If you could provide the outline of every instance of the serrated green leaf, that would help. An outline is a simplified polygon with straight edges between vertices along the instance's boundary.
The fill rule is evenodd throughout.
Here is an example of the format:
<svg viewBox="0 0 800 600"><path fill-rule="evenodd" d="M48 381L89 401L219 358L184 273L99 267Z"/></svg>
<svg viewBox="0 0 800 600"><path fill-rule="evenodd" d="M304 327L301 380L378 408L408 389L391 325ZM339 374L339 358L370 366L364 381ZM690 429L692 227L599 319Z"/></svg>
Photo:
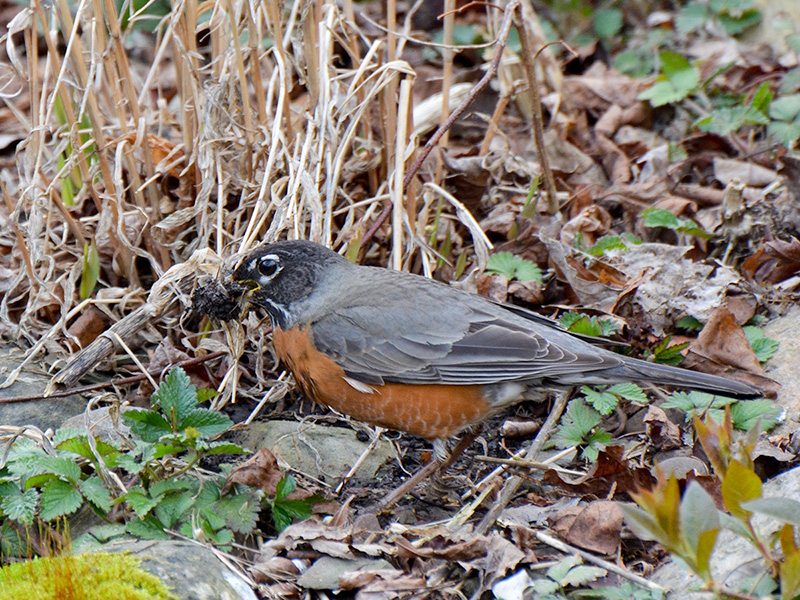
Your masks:
<svg viewBox="0 0 800 600"><path fill-rule="evenodd" d="M195 504L195 497L193 491L183 491L183 492L170 494L163 498L153 510L153 514L162 525L166 528L174 528L181 519L187 516L189 512Z"/></svg>
<svg viewBox="0 0 800 600"><path fill-rule="evenodd" d="M59 479L55 479L46 484L42 489L40 497L40 505L39 516L44 521L49 521L75 512L79 509L83 502L82 494L71 484Z"/></svg>
<svg viewBox="0 0 800 600"><path fill-rule="evenodd" d="M162 525L154 516L148 516L142 519L132 519L126 523L125 530L130 534L142 539L163 540L167 540L171 537L165 532Z"/></svg>
<svg viewBox="0 0 800 600"><path fill-rule="evenodd" d="M204 437L214 437L223 433L232 427L233 423L230 418L223 414L209 409L195 409L186 414L180 425L181 429L195 428L198 433Z"/></svg>
<svg viewBox="0 0 800 600"><path fill-rule="evenodd" d="M685 315L676 322L676 327L683 329L693 330L698 331L702 330L703 324L698 320L694 317L690 315Z"/></svg>
<svg viewBox="0 0 800 600"><path fill-rule="evenodd" d="M734 425L738 430L747 431L753 428L760 419L764 430L768 430L777 424L782 408L769 400L763 399L747 400L739 401L731 405L731 417Z"/></svg>
<svg viewBox="0 0 800 600"><path fill-rule="evenodd" d="M588 387L583 387L581 391L585 396L585 400L602 415L607 416L613 413L616 408L617 408L619 401L617 396L607 391L599 392Z"/></svg>
<svg viewBox="0 0 800 600"><path fill-rule="evenodd" d="M146 491L141 488L133 488L126 493L123 497L132 510L133 509L140 518L140 519L146 516L159 502L159 498L152 498Z"/></svg>
<svg viewBox="0 0 800 600"><path fill-rule="evenodd" d="M571 555L561 559L554 565L547 569L546 573L549 578L554 581L559 582L564 578L565 578L571 569L581 564L583 560L577 555Z"/></svg>
<svg viewBox="0 0 800 600"><path fill-rule="evenodd" d="M647 397L641 387L634 383L630 382L626 382L613 385L605 391L616 395L626 400L633 402L647 403L648 401Z"/></svg>
<svg viewBox="0 0 800 600"><path fill-rule="evenodd" d="M659 54L661 65L661 75L653 86L639 94L639 100L649 100L651 105L656 107L671 103L677 102L685 98L700 85L700 74L698 69L690 64L687 59L678 54L668 51L664 51Z"/></svg>
<svg viewBox="0 0 800 600"><path fill-rule="evenodd" d="M182 368L178 367L172 369L159 387L153 394L151 401L153 408L157 407L170 423L174 432L182 431L186 427L183 423L189 414L197 407L198 399L196 388L190 381L189 377Z"/></svg>
<svg viewBox="0 0 800 600"><path fill-rule="evenodd" d="M768 125L768 133L776 138L780 142L787 147L792 147L800 137L800 121L790 122L774 121Z"/></svg>
<svg viewBox="0 0 800 600"><path fill-rule="evenodd" d="M112 500L109 491L104 485L100 477L94 476L81 482L79 488L81 493L87 501L102 512L107 513L111 510L112 504Z"/></svg>
<svg viewBox="0 0 800 600"><path fill-rule="evenodd" d="M502 275L508 279L513 279L517 266L519 258L509 252L498 252L490 256L487 263L486 272L499 274Z"/></svg>
<svg viewBox="0 0 800 600"><path fill-rule="evenodd" d="M543 277L541 269L534 263L526 260L522 260L515 271L515 278L521 282L525 282L534 281L540 283L543 281Z"/></svg>
<svg viewBox="0 0 800 600"><path fill-rule="evenodd" d="M29 524L33 522L39 497L39 491L35 489L30 489L23 492L14 486L10 484L7 486L3 486L0 490L0 508L7 518L22 524Z"/></svg>
<svg viewBox="0 0 800 600"><path fill-rule="evenodd" d="M765 336L762 329L751 325L745 325L743 330L760 363L765 362L774 355L778 348L779 344L777 341Z"/></svg>
<svg viewBox="0 0 800 600"><path fill-rule="evenodd" d="M208 449L204 453L208 455L229 454L247 454L249 451L236 444L227 442L213 442L208 445Z"/></svg>
<svg viewBox="0 0 800 600"><path fill-rule="evenodd" d="M171 424L160 414L152 410L131 410L123 413L122 418L123 422L130 427L132 432L146 442L154 442L164 435L173 431Z"/></svg>
<svg viewBox="0 0 800 600"><path fill-rule="evenodd" d="M594 409L585 404L584 400L578 399L574 399L569 403L566 413L562 418L561 423L553 437L553 441L556 446L560 448L565 448L583 444L585 436L595 427L601 422L601 415Z"/></svg>
<svg viewBox="0 0 800 600"><path fill-rule="evenodd" d="M64 457L59 457L50 456L39 459L38 464L39 468L44 472L54 475L71 483L76 484L81 478L81 469L72 459Z"/></svg>
<svg viewBox="0 0 800 600"><path fill-rule="evenodd" d="M310 517L312 513L311 504L307 499L298 500L281 500L280 503L281 508L289 515L296 519L302 520Z"/></svg>
<svg viewBox="0 0 800 600"><path fill-rule="evenodd" d="M607 575L607 571L601 568L587 565L579 565L570 570L564 578L560 582L562 587L571 586L582 586L590 582L603 577Z"/></svg>
<svg viewBox="0 0 800 600"><path fill-rule="evenodd" d="M244 534L250 534L255 528L257 523L260 510L260 500L256 494L248 493L225 497L217 503L216 508L217 513L224 518L227 525L230 529L237 533ZM291 514L291 508L288 504L296 501L292 501L282 500L281 504L283 508L287 513ZM309 513L305 518L310 515L310 508Z"/></svg>

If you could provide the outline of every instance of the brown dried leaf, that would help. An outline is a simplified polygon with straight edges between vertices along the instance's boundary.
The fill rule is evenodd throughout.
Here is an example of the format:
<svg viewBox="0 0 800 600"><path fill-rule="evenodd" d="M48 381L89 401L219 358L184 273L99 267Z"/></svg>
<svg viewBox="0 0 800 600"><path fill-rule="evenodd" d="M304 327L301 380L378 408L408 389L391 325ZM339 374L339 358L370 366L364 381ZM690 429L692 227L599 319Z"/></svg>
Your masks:
<svg viewBox="0 0 800 600"><path fill-rule="evenodd" d="M563 520L557 515L558 523L554 528L567 542L590 551L606 555L615 553L620 543L620 533L623 521L623 515L616 501L594 501L587 506L575 507L567 510Z"/></svg>
<svg viewBox="0 0 800 600"><path fill-rule="evenodd" d="M97 338L105 330L108 325L108 319L104 313L97 308L90 305L68 329L68 333L76 338L78 347L72 349L84 348Z"/></svg>
<svg viewBox="0 0 800 600"><path fill-rule="evenodd" d="M651 488L655 483L655 479L649 470L623 458L624 450L623 446L609 446L599 454L598 460L592 465L592 469L585 475L574 480L568 481L554 471L545 472L544 478L546 482L560 487L572 493L591 494L598 496L607 496L612 489L618 492L628 493L640 488Z"/></svg>
<svg viewBox="0 0 800 600"><path fill-rule="evenodd" d="M748 341L742 328L737 322L733 314L724 308L720 307L713 312L697 339L690 347L689 352L707 359L718 365L716 372L722 372L724 366L731 366L742 370L761 375L763 371Z"/></svg>
<svg viewBox="0 0 800 600"><path fill-rule="evenodd" d="M223 494L235 483L246 485L255 488L264 490L268 496L274 496L278 485L285 475L278 465L276 457L266 448L261 448L247 461L233 470L228 477L223 488ZM290 499L301 499L308 498L313 493L297 485L295 490L285 498Z"/></svg>
<svg viewBox="0 0 800 600"><path fill-rule="evenodd" d="M647 428L647 434L654 446L660 450L668 450L682 447L683 445L680 428L670 420L664 410L655 406L650 406L644 419L644 422Z"/></svg>
<svg viewBox="0 0 800 600"><path fill-rule="evenodd" d="M791 277L800 272L800 240L793 237L790 241L774 240L762 243L755 253L749 257L742 263L742 270L749 279L754 282L777 284Z"/></svg>

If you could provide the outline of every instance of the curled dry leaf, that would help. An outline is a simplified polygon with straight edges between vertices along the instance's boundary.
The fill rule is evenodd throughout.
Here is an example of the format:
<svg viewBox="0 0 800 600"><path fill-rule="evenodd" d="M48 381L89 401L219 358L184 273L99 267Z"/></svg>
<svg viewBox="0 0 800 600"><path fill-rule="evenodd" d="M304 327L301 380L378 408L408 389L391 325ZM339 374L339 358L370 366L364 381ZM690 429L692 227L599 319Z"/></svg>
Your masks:
<svg viewBox="0 0 800 600"><path fill-rule="evenodd" d="M655 483L655 479L648 469L640 466L624 457L624 448L620 446L609 446L599 454L597 461L593 464L591 470L584 476L571 480L566 479L554 471L545 472L543 479L548 483L555 485L567 490L571 493L592 494L599 496L607 496L612 489L617 493L623 492L627 493L642 488L652 487Z"/></svg>
<svg viewBox="0 0 800 600"><path fill-rule="evenodd" d="M596 501L586 505L567 508L554 518L553 527L558 534L569 543L590 551L606 555L614 554L618 549L620 542L620 533L623 522L623 514L616 501Z"/></svg>
<svg viewBox="0 0 800 600"><path fill-rule="evenodd" d="M237 483L264 490L268 496L274 496L278 485L285 475L278 465L276 457L267 448L261 448L247 461L233 470L227 478L223 490L224 494L233 484ZM299 486L285 498L289 499L305 499L313 494L309 491Z"/></svg>
<svg viewBox="0 0 800 600"><path fill-rule="evenodd" d="M650 406L644 418L644 422L647 429L647 435L655 447L660 450L669 450L682 447L683 443L680 428L670 420L664 410L656 406Z"/></svg>
<svg viewBox="0 0 800 600"><path fill-rule="evenodd" d="M753 255L747 258L742 265L742 269L746 276L752 281L763 284L776 284L786 280L800 272L800 241L793 236L789 241L773 240L762 243Z"/></svg>

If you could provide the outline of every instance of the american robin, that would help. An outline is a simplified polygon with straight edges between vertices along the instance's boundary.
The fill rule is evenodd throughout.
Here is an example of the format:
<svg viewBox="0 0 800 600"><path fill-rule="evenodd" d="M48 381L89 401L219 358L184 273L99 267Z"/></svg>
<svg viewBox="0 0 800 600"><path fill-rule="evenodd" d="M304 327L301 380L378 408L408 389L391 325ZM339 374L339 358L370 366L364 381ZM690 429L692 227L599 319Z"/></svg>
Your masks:
<svg viewBox="0 0 800 600"><path fill-rule="evenodd" d="M622 356L567 332L555 322L519 307L499 303L420 276L376 267L356 265L321 245L306 241L289 241L262 245L240 259L231 276L231 289L239 289L247 305L264 309L273 320L273 344L278 357L289 367L304 395L361 421L411 433L435 441L446 440L543 388L636 381L678 386L738 397L757 397L761 390L747 383Z"/></svg>

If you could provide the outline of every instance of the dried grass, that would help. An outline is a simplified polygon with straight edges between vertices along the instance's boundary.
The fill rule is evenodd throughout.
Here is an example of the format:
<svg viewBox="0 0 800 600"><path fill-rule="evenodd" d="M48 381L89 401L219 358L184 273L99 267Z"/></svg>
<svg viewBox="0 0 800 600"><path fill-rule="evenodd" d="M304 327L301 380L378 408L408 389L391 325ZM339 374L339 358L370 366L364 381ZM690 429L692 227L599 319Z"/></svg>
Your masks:
<svg viewBox="0 0 800 600"><path fill-rule="evenodd" d="M2 97L27 135L19 145L17 173L3 172L2 190L6 206L4 244L13 249L0 310L3 335L31 346L31 356L44 349L57 362L71 353L70 325L89 304L101 309L113 324L145 303L149 287L169 269L207 247L225 256L280 237L312 239L374 260L390 255L393 268L406 269L415 263L430 275L443 258L437 246L443 240L467 247L476 239L477 266L484 266L489 242L468 210L436 185L404 190L403 178L417 145L412 97L415 72L403 58L418 2L402 23L394 23L394 2L388 3L385 31L357 13L352 2L296 1L282 10L276 2L256 3L224 0L211 4L189 0L177 1L150 39L132 27L151 19L149 5L122 20L111 0L84 0L72 6L65 0L50 5L35 0L13 22L4 47L22 92ZM140 342L149 347L168 336L192 352L201 349L196 331L185 330L181 314L143 328ZM78 293L86 245L95 243L100 257L100 282L95 293L83 301ZM443 93L431 101L442 122L449 113L453 52L444 50ZM359 241L389 200L396 206L390 222L362 249ZM446 43L451 43L453 14L445 17ZM259 358L255 382L270 368ZM255 339L260 358L267 354L263 340ZM464 97L463 85L452 95ZM435 182L443 176L440 162Z"/></svg>

